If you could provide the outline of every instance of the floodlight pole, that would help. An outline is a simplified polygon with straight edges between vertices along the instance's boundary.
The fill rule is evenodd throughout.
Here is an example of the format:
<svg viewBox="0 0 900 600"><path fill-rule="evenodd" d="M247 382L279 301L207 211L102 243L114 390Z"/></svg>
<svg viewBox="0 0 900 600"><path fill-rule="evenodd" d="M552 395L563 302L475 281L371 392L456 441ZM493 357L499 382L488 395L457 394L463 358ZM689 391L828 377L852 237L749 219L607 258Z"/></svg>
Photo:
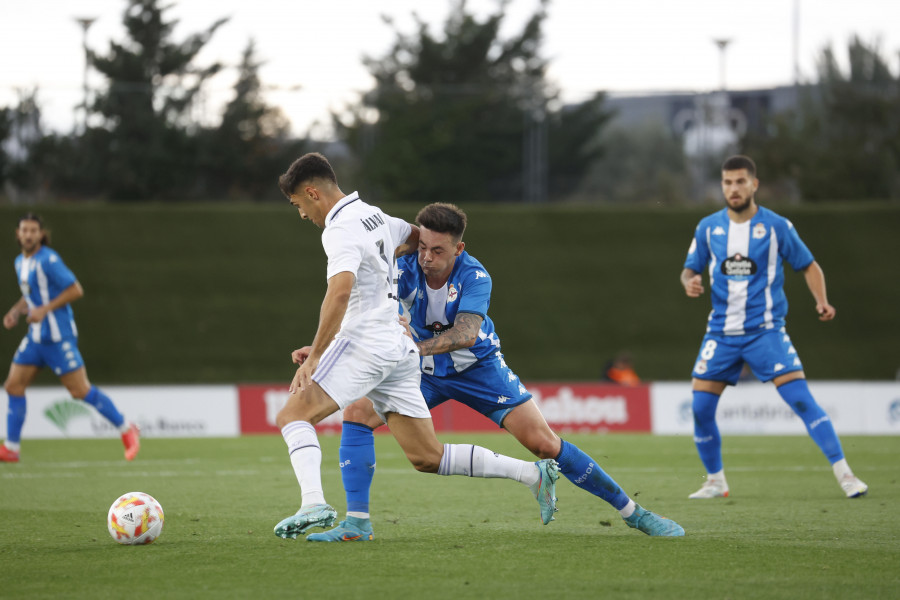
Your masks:
<svg viewBox="0 0 900 600"><path fill-rule="evenodd" d="M89 52L87 44L87 34L90 27L96 20L97 18L89 17L74 18L81 25L83 32L83 46L85 62L84 61L83 82L83 113L82 132L87 131L88 105L88 99L89 93L88 84Z"/></svg>
<svg viewBox="0 0 900 600"><path fill-rule="evenodd" d="M727 48L731 41L730 39L724 38L714 39L714 43L718 46L720 53L720 89L725 92L726 89L726 63L725 59Z"/></svg>

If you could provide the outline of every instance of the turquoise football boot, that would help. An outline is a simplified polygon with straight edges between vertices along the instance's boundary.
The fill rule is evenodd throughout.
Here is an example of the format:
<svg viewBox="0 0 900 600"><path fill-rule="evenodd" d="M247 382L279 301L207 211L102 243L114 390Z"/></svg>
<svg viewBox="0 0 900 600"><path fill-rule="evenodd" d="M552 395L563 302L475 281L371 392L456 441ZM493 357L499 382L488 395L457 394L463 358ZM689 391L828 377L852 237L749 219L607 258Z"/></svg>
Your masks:
<svg viewBox="0 0 900 600"><path fill-rule="evenodd" d="M307 541L316 542L340 542L363 541L372 541L374 537L373 531L369 519L365 519L347 516L346 520L341 521L337 527L328 531L310 534L306 537Z"/></svg>
<svg viewBox="0 0 900 600"><path fill-rule="evenodd" d="M635 528L651 536L661 536L676 537L685 535L684 529L674 521L660 516L637 505L634 512L630 517L624 518L625 523L631 528Z"/></svg>
<svg viewBox="0 0 900 600"><path fill-rule="evenodd" d="M327 504L313 504L300 509L296 514L286 518L277 524L274 530L275 535L284 538L289 538L296 539L297 536L304 533L309 529L313 527L330 527L335 521L337 514L334 508Z"/></svg>
<svg viewBox="0 0 900 600"><path fill-rule="evenodd" d="M540 472L540 479L536 485L532 490L540 506L541 519L544 526L554 519L554 513L558 511L556 504L557 500L555 490L555 484L559 477L559 467L557 462L552 459L543 459L535 463Z"/></svg>

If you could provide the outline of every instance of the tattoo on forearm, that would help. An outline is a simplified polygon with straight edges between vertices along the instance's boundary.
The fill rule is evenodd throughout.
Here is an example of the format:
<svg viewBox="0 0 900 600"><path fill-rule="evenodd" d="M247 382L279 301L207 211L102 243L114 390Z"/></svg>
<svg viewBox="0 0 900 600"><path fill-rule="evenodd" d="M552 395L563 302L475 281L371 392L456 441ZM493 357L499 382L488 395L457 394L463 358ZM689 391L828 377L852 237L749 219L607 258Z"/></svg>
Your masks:
<svg viewBox="0 0 900 600"><path fill-rule="evenodd" d="M481 316L470 313L457 314L453 327L440 335L424 341L417 344L423 356L446 353L471 346L479 331L483 320Z"/></svg>

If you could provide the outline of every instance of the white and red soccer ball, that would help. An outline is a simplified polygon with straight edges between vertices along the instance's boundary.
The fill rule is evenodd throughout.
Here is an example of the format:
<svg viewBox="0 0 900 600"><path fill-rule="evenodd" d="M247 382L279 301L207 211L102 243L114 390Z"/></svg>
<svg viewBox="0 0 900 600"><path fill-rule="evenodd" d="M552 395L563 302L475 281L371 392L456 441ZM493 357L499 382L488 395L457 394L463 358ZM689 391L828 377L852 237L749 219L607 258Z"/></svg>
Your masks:
<svg viewBox="0 0 900 600"><path fill-rule="evenodd" d="M141 492L130 492L121 496L113 503L108 512L108 530L112 538L121 545L136 545L149 544L158 538L162 531L164 523L164 514L161 506L151 495Z"/></svg>

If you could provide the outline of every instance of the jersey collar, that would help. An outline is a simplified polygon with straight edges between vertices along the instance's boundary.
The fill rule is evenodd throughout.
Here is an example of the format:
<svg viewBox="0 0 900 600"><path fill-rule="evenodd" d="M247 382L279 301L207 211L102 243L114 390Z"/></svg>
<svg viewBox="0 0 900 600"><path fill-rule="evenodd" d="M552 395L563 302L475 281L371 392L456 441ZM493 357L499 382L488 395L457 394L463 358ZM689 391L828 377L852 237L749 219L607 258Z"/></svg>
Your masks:
<svg viewBox="0 0 900 600"><path fill-rule="evenodd" d="M326 224L326 227L334 220L342 209L351 203L360 199L357 191L354 191L337 202L328 213L325 220Z"/></svg>

